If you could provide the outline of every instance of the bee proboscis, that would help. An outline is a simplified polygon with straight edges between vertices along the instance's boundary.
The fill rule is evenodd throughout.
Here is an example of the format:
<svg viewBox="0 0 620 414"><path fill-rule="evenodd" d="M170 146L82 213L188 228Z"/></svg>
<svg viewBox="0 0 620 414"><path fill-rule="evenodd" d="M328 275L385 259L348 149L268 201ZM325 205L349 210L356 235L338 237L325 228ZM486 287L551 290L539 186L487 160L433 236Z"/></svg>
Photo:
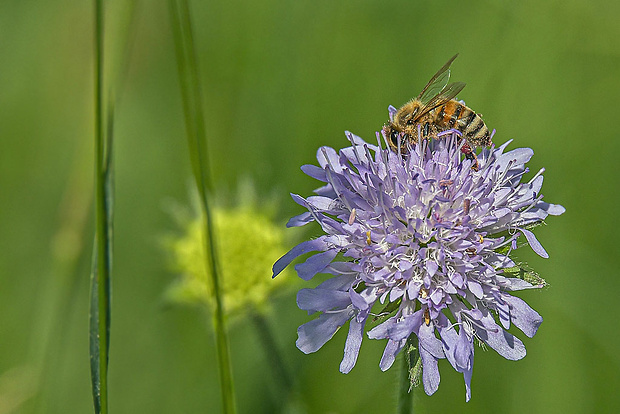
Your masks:
<svg viewBox="0 0 620 414"><path fill-rule="evenodd" d="M455 129L461 132L468 143L475 147L482 146L491 146L491 135L481 116L462 103L454 99L465 86L463 82L448 83L450 76L450 66L459 54L450 59L429 81L420 94L397 110L392 119L383 128L384 135L391 149L395 151L407 152L408 148L418 142L420 137L425 138L436 138L438 133L450 129ZM463 152L473 161L473 151Z"/></svg>

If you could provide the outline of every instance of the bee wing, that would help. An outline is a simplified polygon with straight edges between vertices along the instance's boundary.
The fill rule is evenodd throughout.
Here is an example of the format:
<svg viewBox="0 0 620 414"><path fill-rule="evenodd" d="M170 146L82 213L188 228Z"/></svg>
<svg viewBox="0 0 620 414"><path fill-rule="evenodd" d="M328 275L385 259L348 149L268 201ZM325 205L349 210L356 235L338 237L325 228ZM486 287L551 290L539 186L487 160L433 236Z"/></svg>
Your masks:
<svg viewBox="0 0 620 414"><path fill-rule="evenodd" d="M456 54L445 64L435 74L429 81L424 88L420 94L417 99L423 103L421 104L427 104L432 99L443 91L448 83L450 76L450 71L449 69L453 61L457 58L458 54Z"/></svg>
<svg viewBox="0 0 620 414"><path fill-rule="evenodd" d="M464 88L466 84L462 82L455 82L443 88L439 93L429 99L431 100L421 108L416 115L415 119L417 120L430 111L435 108L442 105L456 97L460 91Z"/></svg>

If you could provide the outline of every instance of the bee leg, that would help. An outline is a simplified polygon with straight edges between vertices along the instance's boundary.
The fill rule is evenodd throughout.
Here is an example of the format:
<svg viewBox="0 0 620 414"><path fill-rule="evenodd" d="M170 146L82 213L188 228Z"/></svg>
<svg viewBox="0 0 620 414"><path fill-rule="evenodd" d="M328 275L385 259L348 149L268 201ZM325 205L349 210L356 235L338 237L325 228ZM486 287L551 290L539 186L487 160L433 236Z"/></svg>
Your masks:
<svg viewBox="0 0 620 414"><path fill-rule="evenodd" d="M466 158L473 161L473 163L471 169L475 171L478 171L479 169L479 165L476 154L472 152L473 153L465 154L465 156Z"/></svg>
<svg viewBox="0 0 620 414"><path fill-rule="evenodd" d="M472 164L471 169L475 171L479 171L479 165L476 154L475 153L466 141L461 148L461 152L465 155L465 158L472 161Z"/></svg>

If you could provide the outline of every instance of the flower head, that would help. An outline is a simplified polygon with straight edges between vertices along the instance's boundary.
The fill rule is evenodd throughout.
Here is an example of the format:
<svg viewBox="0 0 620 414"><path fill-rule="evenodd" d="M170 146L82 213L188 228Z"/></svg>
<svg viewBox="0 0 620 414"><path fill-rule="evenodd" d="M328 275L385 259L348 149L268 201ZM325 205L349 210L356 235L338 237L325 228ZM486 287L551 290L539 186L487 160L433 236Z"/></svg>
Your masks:
<svg viewBox="0 0 620 414"><path fill-rule="evenodd" d="M530 229L549 216L564 213L564 207L541 201L542 169L528 181L523 181L527 163L534 153L531 149L521 148L506 152L507 145L483 149L476 158L461 151L465 141L457 130L448 130L432 141L422 140L406 151L394 152L381 147L381 135L377 133L377 145L372 145L350 133L346 133L351 145L338 151L328 147L320 148L317 155L319 166L305 165L302 172L326 184L307 199L292 193L293 200L308 210L289 221L288 226L300 226L315 221L326 234L298 245L273 264L274 277L300 255L318 251L294 268L302 279L309 280L319 272L334 275L313 289L303 289L298 292L297 303L300 309L321 315L298 328L297 347L305 353L316 352L349 320L349 329L340 371L347 374L355 365L366 324L384 316L390 316L367 332L369 339L388 339L379 368L387 371L410 336L415 334L422 366L422 383L427 394L435 393L439 385L438 359L446 358L457 371L463 373L469 401L475 342L485 343L507 359L518 360L526 355L522 341L506 331L513 324L530 337L534 336L543 318L522 300L511 295L512 291L541 287L545 282L533 275L527 280L514 276L525 271L509 257L513 249L527 243L540 256L549 257Z"/></svg>
<svg viewBox="0 0 620 414"><path fill-rule="evenodd" d="M284 235L282 229L274 224L266 210L257 208L253 203L247 202L238 206L226 209L217 206L213 209L216 234L218 238L218 250L221 267L221 284L224 308L227 315L235 314L244 309L251 307L261 310L267 305L269 296L286 283L284 279L280 283L272 284L266 277L269 273L271 262L269 258L284 253ZM194 303L212 306L215 300L211 290L210 273L205 265L204 227L201 217L183 221L184 232L182 236L168 240L167 244L172 254L173 269L181 275L167 293L168 297L177 302Z"/></svg>

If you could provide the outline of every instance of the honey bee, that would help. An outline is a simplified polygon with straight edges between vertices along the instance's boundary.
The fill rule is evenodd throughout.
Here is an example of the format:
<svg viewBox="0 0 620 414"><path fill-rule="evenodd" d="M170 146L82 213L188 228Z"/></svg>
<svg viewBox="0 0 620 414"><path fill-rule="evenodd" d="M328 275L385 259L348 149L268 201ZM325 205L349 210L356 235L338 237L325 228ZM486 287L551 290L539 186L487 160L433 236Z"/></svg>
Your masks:
<svg viewBox="0 0 620 414"><path fill-rule="evenodd" d="M477 163L475 154L468 143L473 146L490 146L491 142L489 129L482 120L481 116L462 103L453 98L466 86L463 82L448 83L450 76L450 66L458 54L450 59L429 81L417 98L413 99L397 110L391 121L384 125L382 131L391 149L396 152L400 149L404 153L421 138L436 138L438 133L450 129L455 129L461 132L467 141L463 146L462 151L468 159L476 162L472 168L477 169Z"/></svg>

